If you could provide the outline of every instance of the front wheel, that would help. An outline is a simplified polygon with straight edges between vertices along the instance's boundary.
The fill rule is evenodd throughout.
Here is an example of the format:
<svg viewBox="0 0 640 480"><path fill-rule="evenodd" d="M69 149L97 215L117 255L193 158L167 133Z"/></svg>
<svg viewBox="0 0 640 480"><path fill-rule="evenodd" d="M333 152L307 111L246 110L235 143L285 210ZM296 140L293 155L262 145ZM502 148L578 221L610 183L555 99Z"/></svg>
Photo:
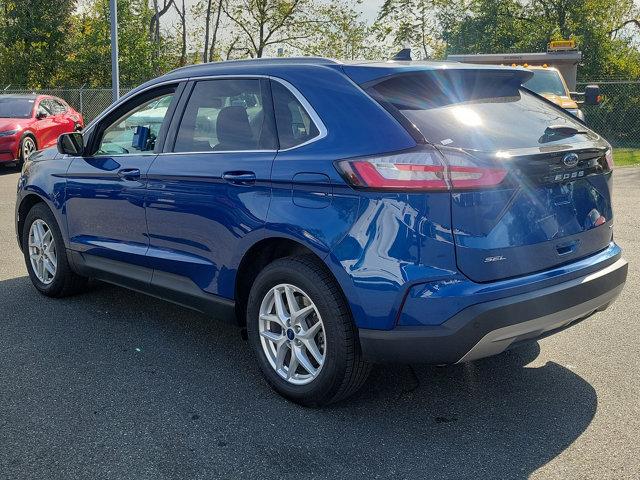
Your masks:
<svg viewBox="0 0 640 480"><path fill-rule="evenodd" d="M276 260L265 268L257 277L250 292L247 310L247 333L262 372L268 382L278 393L295 402L308 406L321 406L347 397L359 389L367 378L370 368L361 358L356 331L347 306L335 281L320 262L310 255Z"/></svg>
<svg viewBox="0 0 640 480"><path fill-rule="evenodd" d="M72 271L67 258L67 254L60 230L52 211L43 203L38 203L30 210L25 219L25 224L22 236L22 247L29 276L34 286L43 294L52 297L63 297L79 292L86 287L88 280Z"/></svg>
<svg viewBox="0 0 640 480"><path fill-rule="evenodd" d="M21 140L19 148L18 163L18 167L22 167L29 158L31 154L35 152L37 148L35 141L31 136L27 135Z"/></svg>

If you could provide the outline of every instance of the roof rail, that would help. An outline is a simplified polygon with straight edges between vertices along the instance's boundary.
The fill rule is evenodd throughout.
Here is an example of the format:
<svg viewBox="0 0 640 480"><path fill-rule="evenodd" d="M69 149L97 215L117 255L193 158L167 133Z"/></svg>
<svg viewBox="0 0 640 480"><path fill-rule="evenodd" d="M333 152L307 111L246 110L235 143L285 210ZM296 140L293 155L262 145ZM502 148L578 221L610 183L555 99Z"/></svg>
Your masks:
<svg viewBox="0 0 640 480"><path fill-rule="evenodd" d="M330 65L341 64L341 62L330 58L307 56L303 56L301 57L275 57L248 59L232 60L220 61L189 65L172 70L170 73L176 72L201 66L236 65L240 66L247 65L278 65L297 64L320 65Z"/></svg>

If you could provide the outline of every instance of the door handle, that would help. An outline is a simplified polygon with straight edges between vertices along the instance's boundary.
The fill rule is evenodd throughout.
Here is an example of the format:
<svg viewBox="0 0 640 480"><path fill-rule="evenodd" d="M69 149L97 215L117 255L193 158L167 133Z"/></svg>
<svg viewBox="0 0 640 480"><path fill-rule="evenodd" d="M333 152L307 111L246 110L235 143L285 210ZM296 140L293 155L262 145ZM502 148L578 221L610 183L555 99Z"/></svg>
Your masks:
<svg viewBox="0 0 640 480"><path fill-rule="evenodd" d="M128 169L122 169L118 171L118 176L123 179L126 180L138 180L140 177L140 170L136 168L132 168Z"/></svg>
<svg viewBox="0 0 640 480"><path fill-rule="evenodd" d="M221 176L225 181L231 184L240 185L251 185L255 184L256 176L254 172L242 171L234 171L232 172L226 172Z"/></svg>

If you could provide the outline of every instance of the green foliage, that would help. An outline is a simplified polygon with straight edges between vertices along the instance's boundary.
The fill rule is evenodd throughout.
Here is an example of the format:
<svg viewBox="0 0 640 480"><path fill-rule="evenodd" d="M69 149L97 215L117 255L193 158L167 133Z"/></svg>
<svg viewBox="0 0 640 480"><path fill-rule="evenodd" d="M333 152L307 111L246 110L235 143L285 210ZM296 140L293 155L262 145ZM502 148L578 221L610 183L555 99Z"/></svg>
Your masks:
<svg viewBox="0 0 640 480"><path fill-rule="evenodd" d="M437 28L437 14L443 5L443 0L385 0L381 8L374 27L378 40L385 43L389 51L393 50L397 51L403 48L412 47L414 59L426 59L438 54L442 47Z"/></svg>
<svg viewBox="0 0 640 480"><path fill-rule="evenodd" d="M362 20L361 13L356 9L361 5L362 0L349 1L341 0L333 0L325 5L319 5L316 17L319 21L315 24L315 28L310 33L310 38L300 43L300 51L305 55L321 56L342 59L352 60L370 57L373 49L369 44L370 29L366 22Z"/></svg>
<svg viewBox="0 0 640 480"><path fill-rule="evenodd" d="M609 141L612 145L622 147L640 147L640 83L600 83L600 90L603 100L601 105L584 107L587 124Z"/></svg>
<svg viewBox="0 0 640 480"><path fill-rule="evenodd" d="M262 58L269 47L280 46L297 46L297 42L308 37L318 23L315 17L317 7L312 0L238 0L227 2L223 8L226 15L235 29L232 34L234 38L232 50L253 58Z"/></svg>
<svg viewBox="0 0 640 480"><path fill-rule="evenodd" d="M585 56L579 72L579 79L640 79L640 52L637 47L640 30L639 12L633 0L385 0L373 25L364 22L359 12L363 0L197 0L188 10L181 2L172 4L178 15L184 11L189 49L183 48L182 27L153 29L153 5L171 6L167 0L118 0L121 85L132 86L163 73L183 62L275 55L281 47L286 54L318 55L346 59L384 59L408 45L414 49L414 59L443 58L452 53L532 52L544 50L551 39L574 38ZM0 0L0 84L34 88L61 86L110 87L110 53L109 0ZM204 19L208 16L210 29L207 37ZM612 110L630 107L614 105Z"/></svg>
<svg viewBox="0 0 640 480"><path fill-rule="evenodd" d="M622 148L615 148L614 151L614 162L616 166L631 166L640 165L640 150L636 149Z"/></svg>
<svg viewBox="0 0 640 480"><path fill-rule="evenodd" d="M109 86L111 78L109 0L90 0L80 3L75 0L23 0L19 2L7 2L0 17L2 45L0 49L0 84L37 88L57 86L75 86L100 87ZM120 71L121 85L136 85L162 73L174 66L179 59L176 53L178 42L165 34L159 42L154 41L149 31L152 12L146 0L118 0Z"/></svg>
<svg viewBox="0 0 640 480"><path fill-rule="evenodd" d="M446 45L446 54L457 53L506 53L518 51L542 51L546 49L547 42L538 38L533 38L531 33L532 27L531 22L523 17L522 4L517 0L474 0L465 7L462 3L450 3L443 8L438 17L442 30L442 37Z"/></svg>
<svg viewBox="0 0 640 480"><path fill-rule="evenodd" d="M640 73L640 55L633 41L633 36L620 27L637 13L632 0L472 0L466 3L451 2L439 12L438 19L442 29L442 38L446 45L446 54L534 52L545 51L549 41L560 39L574 39L583 53L583 66L579 73L581 78L607 78L614 77L637 78Z"/></svg>
<svg viewBox="0 0 640 480"><path fill-rule="evenodd" d="M62 76L61 84L68 85L106 86L110 84L110 56L111 52L110 41L109 0L92 0L85 9L75 15L72 29L69 33L68 56ZM171 68L178 59L176 54L169 54L166 47L172 39L163 37L159 44L152 39L149 29L152 13L145 0L118 0L120 79L122 85L130 86L139 84ZM178 42L172 42L176 48Z"/></svg>
<svg viewBox="0 0 640 480"><path fill-rule="evenodd" d="M4 0L0 5L0 79L3 84L28 85L35 88L56 84L59 65L65 61L67 32L72 24L72 13L76 6L76 0Z"/></svg>

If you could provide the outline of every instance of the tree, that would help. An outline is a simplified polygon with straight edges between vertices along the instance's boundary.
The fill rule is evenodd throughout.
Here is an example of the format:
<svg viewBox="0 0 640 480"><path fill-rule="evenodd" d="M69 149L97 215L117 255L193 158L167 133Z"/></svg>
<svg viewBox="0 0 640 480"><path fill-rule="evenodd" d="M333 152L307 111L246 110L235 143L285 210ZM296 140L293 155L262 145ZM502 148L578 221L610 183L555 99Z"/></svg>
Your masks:
<svg viewBox="0 0 640 480"><path fill-rule="evenodd" d="M540 28L533 19L529 18L520 0L474 0L465 5L459 3L446 5L438 12L438 20L441 27L441 37L446 46L445 55L449 53L505 53L519 51L541 51L546 48L546 42L543 37L531 31Z"/></svg>
<svg viewBox="0 0 640 480"><path fill-rule="evenodd" d="M203 62L213 61L217 45L218 36L218 32L220 25L221 16L223 4L223 0L218 0L217 3L215 15L215 20L211 34L211 41L209 47L209 37L212 1L213 0L208 0L205 34L205 43L203 53Z"/></svg>
<svg viewBox="0 0 640 480"><path fill-rule="evenodd" d="M153 0L153 14L151 17L150 22L149 33L152 40L159 42L161 37L160 32L160 25L161 19L170 9L174 4L174 0L164 0L162 7L159 7L158 0Z"/></svg>
<svg viewBox="0 0 640 480"><path fill-rule="evenodd" d="M161 19L171 8L174 4L174 0L163 0L162 8L159 5L158 0L152 0L153 6L153 13L150 20L149 33L151 42L155 44L154 54L156 57L156 63L161 54L163 40L161 34ZM157 73L159 74L162 72L157 69Z"/></svg>
<svg viewBox="0 0 640 480"><path fill-rule="evenodd" d="M186 28L187 12L185 2L185 0L181 0L181 9L175 1L173 4L180 21L180 31L181 41L180 56L179 65L182 66L186 65L187 58L187 26Z"/></svg>
<svg viewBox="0 0 640 480"><path fill-rule="evenodd" d="M310 25L317 24L318 20L314 18L315 6L312 0L237 0L223 4L223 10L236 28L233 42L235 51L240 50L246 51L249 56L260 58L265 54L265 49L274 45L295 45L295 42L304 38L308 35L308 29Z"/></svg>
<svg viewBox="0 0 640 480"><path fill-rule="evenodd" d="M160 43L149 37L149 27L154 13L145 0L118 0L119 40L120 78L122 86L134 86L154 77L177 65L179 56L174 39L165 32L161 35ZM109 0L91 0L85 3L85 7L72 16L71 29L66 33L69 43L63 51L68 53L67 59L60 71L59 84L69 86L86 84L93 87L108 87L110 83L110 41Z"/></svg>
<svg viewBox="0 0 640 480"><path fill-rule="evenodd" d="M58 73L64 66L68 42L67 31L72 27L72 14L76 7L76 0L4 0L0 17L0 77L3 84L24 85L36 88L54 85L58 78Z"/></svg>
<svg viewBox="0 0 640 480"><path fill-rule="evenodd" d="M386 42L389 47L397 50L409 47L414 48L414 57L419 56L425 59L430 57L441 49L437 20L437 12L441 2L437 0L384 0L374 26L378 40Z"/></svg>
<svg viewBox="0 0 640 480"><path fill-rule="evenodd" d="M372 50L370 43L370 29L366 22L361 19L361 12L355 9L361 5L362 0L332 0L328 5L318 5L316 16L320 21L314 25L310 25L309 35L301 44L300 49L303 54L353 60L368 57Z"/></svg>
<svg viewBox="0 0 640 480"><path fill-rule="evenodd" d="M632 0L473 0L455 14L450 11L443 10L439 19L442 26L442 38L446 45L446 53L500 53L545 51L550 40L565 39L574 39L583 53L583 65L579 71L580 78L595 79L613 77L636 78L640 75L640 54L636 46L634 35L628 29L637 26L637 8Z"/></svg>

